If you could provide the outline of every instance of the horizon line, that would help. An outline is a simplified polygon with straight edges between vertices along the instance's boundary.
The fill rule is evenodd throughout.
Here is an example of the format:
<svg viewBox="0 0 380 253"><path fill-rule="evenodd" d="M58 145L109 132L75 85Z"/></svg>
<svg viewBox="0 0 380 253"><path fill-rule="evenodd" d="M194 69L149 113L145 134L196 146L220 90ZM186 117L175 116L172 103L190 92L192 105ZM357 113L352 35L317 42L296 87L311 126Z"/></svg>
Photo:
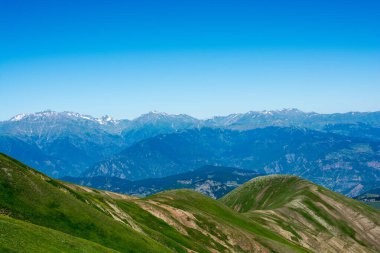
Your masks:
<svg viewBox="0 0 380 253"><path fill-rule="evenodd" d="M332 115L337 114L343 114L366 113L373 113L380 112L380 110L368 111L347 111L343 112L321 113L313 111L304 111L297 108L281 108L283 109L263 110L251 110L244 112L239 112L221 115L214 115L209 117L203 118L195 117L190 114L186 113L181 113L177 114L173 113L168 113L156 110L152 110L145 113L140 114L140 115L133 118L116 118L108 114L103 115L99 117L88 114L83 114L75 111L71 111L67 110L61 111L49 109L44 110L35 112L20 113L13 116L7 119L1 120L0 121L1 122L11 121L19 116L29 116L35 114L40 114L50 112L59 114L66 113L71 113L75 114L79 116L90 117L93 119L101 119L107 117L111 118L112 120L119 121L127 120L129 121L133 121L145 115L152 114L159 114L169 116L188 116L197 120L203 121L208 120L219 117L227 117L233 115L242 115L250 113L271 114L269 113L279 112L294 111L299 112L305 114Z"/></svg>

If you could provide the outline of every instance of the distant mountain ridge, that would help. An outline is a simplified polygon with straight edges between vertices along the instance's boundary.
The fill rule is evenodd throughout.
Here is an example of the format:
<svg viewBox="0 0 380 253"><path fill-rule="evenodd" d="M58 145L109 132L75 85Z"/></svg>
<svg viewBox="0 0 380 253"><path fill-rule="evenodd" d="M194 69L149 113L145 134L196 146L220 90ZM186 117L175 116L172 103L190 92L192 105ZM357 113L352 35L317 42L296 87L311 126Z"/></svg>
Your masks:
<svg viewBox="0 0 380 253"><path fill-rule="evenodd" d="M108 124L111 123L115 123L119 122L115 120L111 117L107 115L104 116L100 118L96 118L92 116L88 115L81 114L74 112L66 111L62 112L58 112L50 110L45 110L47 111L43 111L34 113L19 114L11 118L9 121L15 122L17 121L34 120L38 120L38 118L57 118L61 117L74 118L96 122L102 125Z"/></svg>
<svg viewBox="0 0 380 253"><path fill-rule="evenodd" d="M263 174L250 170L244 170L242 169L207 165L189 172L184 173L161 178L155 178L136 181L132 181L115 177L106 177L102 176L94 177L63 177L61 180L74 183L80 185L105 190L131 195L141 196L145 197L165 190L180 189L191 189L207 195L215 199L217 199L249 180Z"/></svg>
<svg viewBox="0 0 380 253"><path fill-rule="evenodd" d="M277 126L288 127L286 126L302 127L314 129L323 129L324 126L331 124L354 124L359 123L369 124L373 126L380 126L380 112L353 112L343 113L321 114L313 112L304 112L297 109L282 109L284 110L262 111L252 111L245 113L233 114L226 116L214 117L206 121L206 126L221 127L239 130L247 130L272 126Z"/></svg>
<svg viewBox="0 0 380 253"><path fill-rule="evenodd" d="M360 196L355 196L355 199L363 202L376 208L380 210L380 187L378 187L373 189L372 189L365 192L359 195Z"/></svg>
<svg viewBox="0 0 380 253"><path fill-rule="evenodd" d="M234 129L242 128L247 129L251 129L259 127L272 126L276 125L279 126L319 127L328 124L354 124L359 122L372 125L380 126L380 111L370 112L356 112L338 113L324 114L313 112L304 112L294 108L290 109L255 111L250 111L246 113L237 113L224 116L216 116L203 120L184 114L168 114L163 112L153 111L141 115L134 119L123 119L117 120L108 115L98 118L91 116L69 111L59 112L49 110L35 113L27 113L19 114L6 121L2 121L2 123L9 121L16 122L40 118L60 118L64 117L95 122L101 125L113 125L122 124L122 127L127 129L146 124L154 124L168 122L172 123L179 128L184 128L183 124L193 127L197 126L206 127L222 127Z"/></svg>
<svg viewBox="0 0 380 253"><path fill-rule="evenodd" d="M46 111L35 113L16 115L9 120L0 122L0 151L7 153L19 159L27 164L35 167L51 176L57 177L68 176L78 176L97 163L111 159L127 148L139 142L155 136L181 132L192 129L208 128L243 131L274 126L285 127L295 127L312 129L320 131L361 138L373 141L380 140L380 112L358 112L327 114L308 113L295 109L282 109L284 110L261 111L253 111L246 113L239 113L202 120L184 114L174 115L152 111L132 120L116 120L109 116L98 118L74 112L64 112ZM36 155L24 155L27 153Z"/></svg>
<svg viewBox="0 0 380 253"><path fill-rule="evenodd" d="M14 143L23 143L24 146L29 148L23 152L29 152L31 147L38 149L40 153L44 155L43 162L39 162L42 158L37 157L25 160L19 153L13 152L10 154L32 166L38 164L37 168L48 174L53 176L68 175L78 175L86 168L100 159L105 159L111 155L125 147L123 138L113 130L109 130L110 126L118 127L122 124L105 118L103 120L76 113L68 112L59 113L51 111L46 111L38 113L18 115L7 121L0 122L0 136L8 138L7 145L0 142L0 150L7 153L7 149L16 150Z"/></svg>
<svg viewBox="0 0 380 253"><path fill-rule="evenodd" d="M159 135L139 142L127 148L112 158L94 165L83 175L89 177L101 176L125 178L132 180L161 177L182 173L206 164L255 170L261 173L270 174L280 173L298 175L336 191L353 196L380 183L380 142L370 141L360 138L356 138L302 128L267 127L246 131L241 131L207 128L193 129L171 134Z"/></svg>

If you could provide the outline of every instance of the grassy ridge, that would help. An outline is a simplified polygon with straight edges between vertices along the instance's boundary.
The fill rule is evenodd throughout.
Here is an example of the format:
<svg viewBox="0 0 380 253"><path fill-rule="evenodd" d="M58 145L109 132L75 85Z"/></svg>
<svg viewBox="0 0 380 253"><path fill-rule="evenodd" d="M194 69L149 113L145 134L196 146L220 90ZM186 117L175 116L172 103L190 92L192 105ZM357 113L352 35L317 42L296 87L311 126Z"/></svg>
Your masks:
<svg viewBox="0 0 380 253"><path fill-rule="evenodd" d="M282 176L272 175L268 176L259 177L248 182L239 187L235 190L221 198L220 201L228 206L232 207L235 210L243 213L253 209L265 210L266 209L274 209L280 207L289 202L296 196L302 193L304 187L301 183L305 181L297 177L281 175Z"/></svg>
<svg viewBox="0 0 380 253"><path fill-rule="evenodd" d="M96 242L110 248L124 252L139 252L143 251L156 252L170 251L155 241L146 236L139 234L128 226L124 225L98 210L89 206L86 202L86 198L79 192L75 192L63 184L47 177L4 155L0 155L0 210L5 213L14 218L31 222L38 225L50 228L70 234L74 236L79 237Z"/></svg>
<svg viewBox="0 0 380 253"><path fill-rule="evenodd" d="M319 252L333 251L378 252L380 246L375 238L379 238L379 212L372 208L299 178L291 176L270 176L257 178L245 184L218 201L191 190L175 190L163 192L141 199L120 194L92 189L54 180L28 167L9 157L0 154L0 252L184 252L198 252L202 253L217 252Z"/></svg>
<svg viewBox="0 0 380 253"><path fill-rule="evenodd" d="M294 242L304 243L309 248L315 248L319 251L323 250L338 251L345 247L351 251L362 251L375 252L380 249L380 245L375 238L379 238L380 213L374 209L357 201L336 193L295 176L279 175L272 175L253 179L220 199L221 202L251 219L266 225Z"/></svg>
<svg viewBox="0 0 380 253"><path fill-rule="evenodd" d="M156 201L175 207L182 210L187 210L196 216L199 226L205 228L205 230L212 231L219 226L226 228L224 232L228 233L228 228L237 228L245 233L250 233L256 235L254 240L265 246L274 250L276 249L282 252L308 252L308 250L280 236L264 226L245 217L235 212L223 204L219 201L207 197L197 192L189 190L174 190L172 191L167 191L151 196L145 199ZM223 234L214 234L222 240L223 240ZM200 234L196 236L202 237L202 235ZM202 238L197 238L198 240L202 240Z"/></svg>

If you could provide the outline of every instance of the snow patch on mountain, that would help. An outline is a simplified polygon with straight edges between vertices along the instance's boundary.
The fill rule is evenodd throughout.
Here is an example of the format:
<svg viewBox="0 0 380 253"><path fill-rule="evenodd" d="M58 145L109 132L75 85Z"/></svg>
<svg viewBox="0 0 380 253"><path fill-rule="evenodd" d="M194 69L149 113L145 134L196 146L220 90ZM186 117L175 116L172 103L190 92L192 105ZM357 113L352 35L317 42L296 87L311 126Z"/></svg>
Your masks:
<svg viewBox="0 0 380 253"><path fill-rule="evenodd" d="M19 114L15 116L10 119L10 121L19 121L23 119L23 118L27 116L27 114Z"/></svg>
<svg viewBox="0 0 380 253"><path fill-rule="evenodd" d="M9 121L15 122L19 121L28 120L46 120L54 118L55 119L66 119L85 120L94 122L98 123L102 125L111 124L116 124L119 122L116 120L108 115L106 115L100 118L92 117L92 116L69 111L59 112L48 110L45 111L33 113L27 113L19 114L11 118Z"/></svg>

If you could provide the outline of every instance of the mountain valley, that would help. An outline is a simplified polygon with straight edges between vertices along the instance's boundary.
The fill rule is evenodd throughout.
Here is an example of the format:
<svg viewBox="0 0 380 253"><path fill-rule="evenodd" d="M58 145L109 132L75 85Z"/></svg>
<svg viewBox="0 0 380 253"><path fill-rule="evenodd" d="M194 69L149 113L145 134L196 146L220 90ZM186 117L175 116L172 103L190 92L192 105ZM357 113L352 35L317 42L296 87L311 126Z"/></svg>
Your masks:
<svg viewBox="0 0 380 253"><path fill-rule="evenodd" d="M219 198L252 178L262 175L261 174L251 170L245 170L234 168L215 166L204 166L195 170L176 175L160 178L155 178L132 181L115 177L107 177L103 176L93 177L64 177L60 180L71 182L80 185L105 190L131 195L142 197L148 196L165 190L182 189L191 189L209 196L215 199Z"/></svg>

